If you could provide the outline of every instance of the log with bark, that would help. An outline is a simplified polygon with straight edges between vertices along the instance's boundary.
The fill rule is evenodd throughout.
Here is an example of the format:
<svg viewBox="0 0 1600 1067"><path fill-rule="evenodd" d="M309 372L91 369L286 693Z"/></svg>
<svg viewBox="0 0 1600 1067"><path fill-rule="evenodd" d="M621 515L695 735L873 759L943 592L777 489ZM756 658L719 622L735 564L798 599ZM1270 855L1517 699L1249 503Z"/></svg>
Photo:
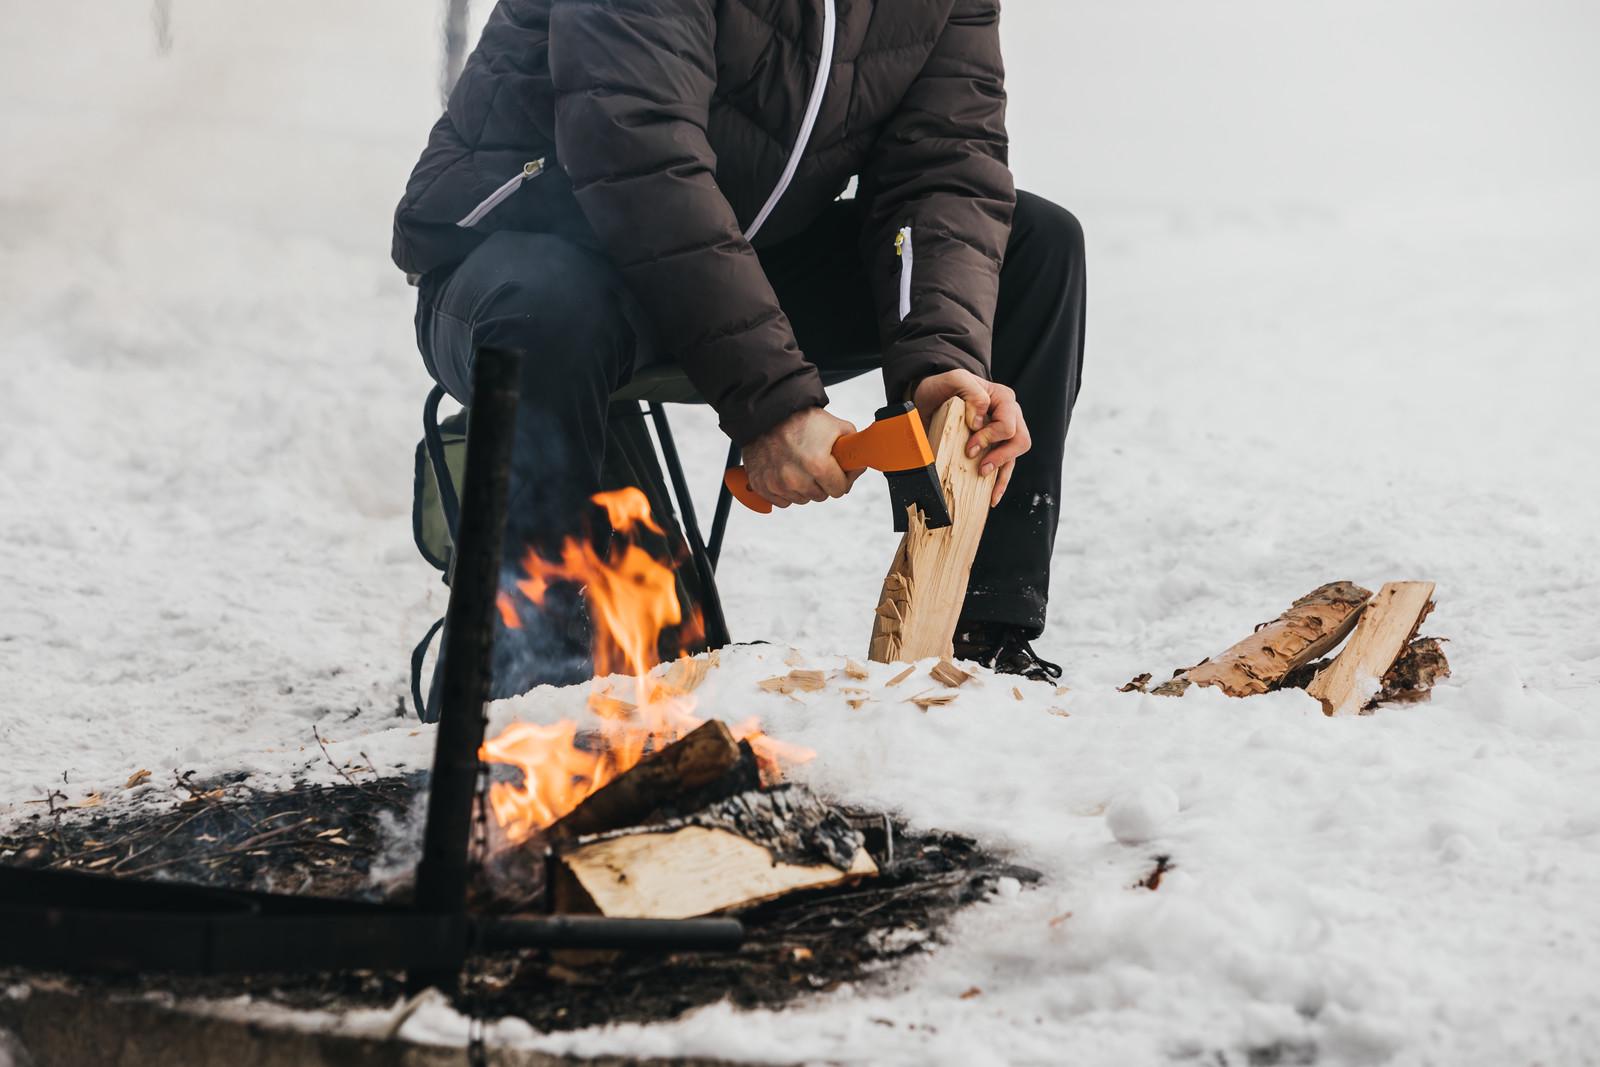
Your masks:
<svg viewBox="0 0 1600 1067"><path fill-rule="evenodd" d="M678 805L684 797L709 787L737 770L747 749L735 741L725 723L711 719L675 742L633 766L586 799L550 829L551 839L571 839L640 824L657 812Z"/></svg>
<svg viewBox="0 0 1600 1067"><path fill-rule="evenodd" d="M1385 584L1366 610L1349 642L1331 664L1314 678L1306 690L1322 703L1326 715L1357 713L1372 706L1383 687L1383 679L1415 636L1422 621L1433 608L1432 597L1435 587L1432 582L1395 582Z"/></svg>
<svg viewBox="0 0 1600 1067"><path fill-rule="evenodd" d="M1190 685L1213 686L1236 698L1255 695L1279 688L1293 672L1331 651L1356 625L1372 593L1346 580L1319 587L1300 599L1276 619L1261 625L1250 635L1222 653L1176 675L1150 692L1160 695L1181 695ZM1123 689L1144 691L1149 675L1142 675Z"/></svg>

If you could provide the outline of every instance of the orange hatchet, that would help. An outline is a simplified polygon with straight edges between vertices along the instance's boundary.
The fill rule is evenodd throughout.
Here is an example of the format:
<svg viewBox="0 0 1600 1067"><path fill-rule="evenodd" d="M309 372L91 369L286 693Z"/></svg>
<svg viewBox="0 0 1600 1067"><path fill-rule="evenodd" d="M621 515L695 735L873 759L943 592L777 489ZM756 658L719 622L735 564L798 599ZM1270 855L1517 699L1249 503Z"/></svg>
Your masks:
<svg viewBox="0 0 1600 1067"><path fill-rule="evenodd" d="M831 453L845 470L876 469L886 473L894 514L895 532L907 531L909 508L917 507L928 530L949 527L952 521L923 424L912 402L879 409L872 425L865 430L839 437ZM724 481L731 493L748 508L762 514L771 513L774 505L752 489L745 468L739 465L726 471Z"/></svg>

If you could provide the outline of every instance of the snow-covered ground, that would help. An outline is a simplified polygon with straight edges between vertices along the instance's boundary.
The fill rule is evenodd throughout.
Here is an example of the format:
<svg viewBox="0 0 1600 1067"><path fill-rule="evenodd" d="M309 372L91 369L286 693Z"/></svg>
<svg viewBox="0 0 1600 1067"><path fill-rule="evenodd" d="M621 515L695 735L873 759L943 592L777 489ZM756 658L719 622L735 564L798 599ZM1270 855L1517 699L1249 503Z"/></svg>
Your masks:
<svg viewBox="0 0 1600 1067"><path fill-rule="evenodd" d="M511 1024L502 1036L557 1049L873 1062L1244 1063L1251 1048L1328 1064L1574 1064L1600 1062L1600 504L1594 491L1600 378L1600 84L1590 58L1600 13L1582 2L1092 4L1086 0L1010 0L1007 25L1018 182L1074 207L1090 235L1091 301L1088 382L1075 428L1046 653L1066 661L1071 694L982 678L953 705L922 714L891 691L858 712L834 692L785 699L756 691L792 645L814 667L861 651L891 548L880 485L824 508L734 521L723 586L736 634L779 644L731 653L701 696L712 714L763 714L772 730L822 753L801 775L821 787L1006 846L1049 881L971 911L940 951L879 981L767 1015L714 1007L674 1024L540 1039ZM121 804L157 798L174 770L329 775L310 729L387 770L425 763L432 737L399 710L409 646L443 606L443 590L409 544L409 478L424 377L409 336L410 292L386 260L388 216L436 106L433 4L173 5L166 51L143 4L0 2L0 354L7 392L0 432L0 819L27 815L50 788ZM1300 693L1234 703L1203 691L1176 702L1114 692L1130 675L1194 663L1323 580L1434 579L1455 676L1428 706L1330 722ZM677 420L708 500L723 446L703 411ZM497 712L551 718L581 706L581 691L542 692ZM1107 817L1153 811L1148 842L1119 843ZM835 396L847 417L869 418L878 386L860 382ZM1128 890L1159 851L1178 863L1158 893ZM153 784L120 789L142 767Z"/></svg>

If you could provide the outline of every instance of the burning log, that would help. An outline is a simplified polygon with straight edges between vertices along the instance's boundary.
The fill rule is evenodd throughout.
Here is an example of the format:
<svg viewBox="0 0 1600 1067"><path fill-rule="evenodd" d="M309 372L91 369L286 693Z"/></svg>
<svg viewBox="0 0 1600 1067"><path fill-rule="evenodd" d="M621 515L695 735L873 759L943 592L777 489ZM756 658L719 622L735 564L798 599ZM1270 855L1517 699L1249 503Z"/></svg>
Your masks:
<svg viewBox="0 0 1600 1067"><path fill-rule="evenodd" d="M790 785L767 791L748 791L708 806L690 816L657 825L588 837L556 850L553 900L557 912L641 918L687 918L743 909L800 890L822 888L877 874L877 868L863 846L862 836L845 817L801 787Z"/></svg>
<svg viewBox="0 0 1600 1067"><path fill-rule="evenodd" d="M870 643L869 659L883 663L916 661L924 658L949 656L959 613L965 601L970 573L985 525L996 474L980 475L977 460L964 455L970 435L962 400L953 397L935 414L928 435L953 522L950 527L930 531L915 513L884 583Z"/></svg>
<svg viewBox="0 0 1600 1067"><path fill-rule="evenodd" d="M1432 609L1435 584L1430 582L1395 582L1385 584L1365 612L1348 644L1334 661L1314 678L1306 690L1321 702L1326 715L1358 712L1371 705L1382 688L1382 681L1415 635L1422 621Z"/></svg>
<svg viewBox="0 0 1600 1067"><path fill-rule="evenodd" d="M641 824L652 814L686 794L699 790L725 777L740 764L743 750L724 723L712 719L657 753L642 760L590 796L551 828L552 837L571 839Z"/></svg>
<svg viewBox="0 0 1600 1067"><path fill-rule="evenodd" d="M1257 628L1255 632L1217 656L1183 672L1150 691L1157 695L1181 695L1190 685L1215 686L1234 698L1255 695L1279 688L1293 672L1331 651L1354 629L1372 593L1346 580L1325 585L1299 599L1276 619ZM1150 678L1146 673L1128 684L1122 691L1144 691Z"/></svg>

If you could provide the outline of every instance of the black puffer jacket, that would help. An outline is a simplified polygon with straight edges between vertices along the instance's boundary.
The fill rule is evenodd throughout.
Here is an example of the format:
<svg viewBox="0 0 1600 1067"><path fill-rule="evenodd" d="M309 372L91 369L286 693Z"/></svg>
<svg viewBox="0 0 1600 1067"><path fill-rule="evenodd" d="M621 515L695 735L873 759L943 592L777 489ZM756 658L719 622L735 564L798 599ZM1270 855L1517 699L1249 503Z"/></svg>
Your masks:
<svg viewBox="0 0 1600 1067"><path fill-rule="evenodd" d="M1016 198L1007 161L998 0L500 0L414 172L396 216L393 255L401 269L422 273L461 261L489 231L512 229L559 233L600 248L618 265L655 324L659 340L717 409L728 435L745 442L794 412L826 401L817 371L804 359L752 247L801 232L857 175L870 209L862 239L882 323L888 392L896 398L923 376L959 366L986 375L999 269ZM770 216L753 226L778 188L784 193ZM796 169L785 185L786 166L803 140Z"/></svg>

